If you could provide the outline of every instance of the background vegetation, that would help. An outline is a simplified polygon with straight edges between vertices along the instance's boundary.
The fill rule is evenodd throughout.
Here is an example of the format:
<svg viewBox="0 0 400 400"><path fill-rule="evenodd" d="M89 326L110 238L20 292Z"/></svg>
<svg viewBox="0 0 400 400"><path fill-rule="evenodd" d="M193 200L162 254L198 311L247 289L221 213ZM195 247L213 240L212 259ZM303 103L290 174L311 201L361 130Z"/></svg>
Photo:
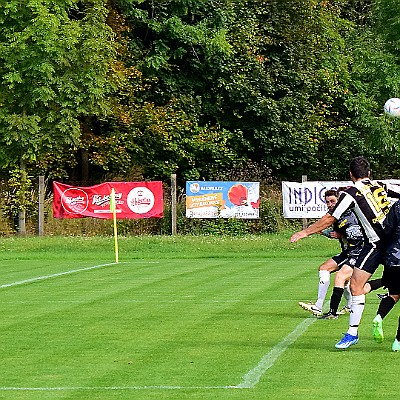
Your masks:
<svg viewBox="0 0 400 400"><path fill-rule="evenodd" d="M12 0L3 3L0 12L0 173L4 206L1 211L12 221L21 209L31 210L32 179L44 174L50 189L52 179L82 185L90 185L106 180L169 180L171 173L176 173L181 187L187 179L225 180L260 179L267 186L277 184L283 179L299 179L304 173L311 179L347 179L347 163L354 155L364 155L371 160L374 174L382 178L399 178L399 120L383 115L383 104L389 97L400 97L399 38L400 11L396 0L33 0L23 2Z"/></svg>

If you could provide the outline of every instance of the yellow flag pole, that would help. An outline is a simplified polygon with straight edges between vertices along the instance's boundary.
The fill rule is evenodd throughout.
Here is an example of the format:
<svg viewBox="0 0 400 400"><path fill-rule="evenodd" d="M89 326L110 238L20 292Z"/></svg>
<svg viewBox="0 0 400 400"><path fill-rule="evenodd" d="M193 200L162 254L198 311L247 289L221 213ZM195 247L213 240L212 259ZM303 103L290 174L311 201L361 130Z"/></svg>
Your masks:
<svg viewBox="0 0 400 400"><path fill-rule="evenodd" d="M114 233L115 253L115 258L117 264L119 262L118 253L118 240L117 229L116 210L115 190L116 189L112 188L110 198L110 209L113 215Z"/></svg>

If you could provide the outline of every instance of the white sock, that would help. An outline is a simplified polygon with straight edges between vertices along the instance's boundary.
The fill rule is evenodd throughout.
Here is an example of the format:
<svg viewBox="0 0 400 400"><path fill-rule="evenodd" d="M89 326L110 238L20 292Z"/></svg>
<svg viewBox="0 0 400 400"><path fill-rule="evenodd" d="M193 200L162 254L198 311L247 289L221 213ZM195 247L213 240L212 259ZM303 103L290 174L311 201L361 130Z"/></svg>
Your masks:
<svg viewBox="0 0 400 400"><path fill-rule="evenodd" d="M350 335L357 336L358 332L358 326L359 326L364 309L365 305L365 295L360 295L356 296L352 296L351 311L349 320L350 320L348 332Z"/></svg>
<svg viewBox="0 0 400 400"><path fill-rule="evenodd" d="M318 294L318 298L315 306L322 310L323 305L330 283L330 272L325 270L321 270L320 272L319 270L319 277Z"/></svg>
<svg viewBox="0 0 400 400"><path fill-rule="evenodd" d="M347 307L351 308L352 297L350 289L350 287L349 283L345 285L344 290L344 298L346 299L347 303Z"/></svg>

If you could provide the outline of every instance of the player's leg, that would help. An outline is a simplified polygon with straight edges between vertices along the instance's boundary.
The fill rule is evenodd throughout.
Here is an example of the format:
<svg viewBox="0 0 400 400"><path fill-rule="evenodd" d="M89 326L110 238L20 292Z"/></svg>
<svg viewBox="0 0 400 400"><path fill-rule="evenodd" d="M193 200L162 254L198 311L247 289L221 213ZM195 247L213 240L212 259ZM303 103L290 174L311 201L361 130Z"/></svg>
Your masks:
<svg viewBox="0 0 400 400"><path fill-rule="evenodd" d="M377 314L373 321L373 335L375 342L382 343L384 339L383 326L383 320L386 316L391 310L398 301L400 297L400 268L395 266L391 267L385 266L382 278L382 282L388 288L389 292L389 296L382 298L377 311ZM393 346L395 346L396 340Z"/></svg>
<svg viewBox="0 0 400 400"><path fill-rule="evenodd" d="M325 300L330 283L330 274L337 271L339 268L338 264L336 260L336 256L326 261L320 266L319 271L318 297L316 303L316 307L322 311L323 304Z"/></svg>
<svg viewBox="0 0 400 400"><path fill-rule="evenodd" d="M367 294L382 287L383 286L382 282L382 278L377 278L379 279L373 279L368 281L364 286L364 294Z"/></svg>
<svg viewBox="0 0 400 400"><path fill-rule="evenodd" d="M396 337L392 345L392 351L396 352L400 352L400 318L399 316L398 327Z"/></svg>
<svg viewBox="0 0 400 400"><path fill-rule="evenodd" d="M348 331L348 333L356 337L358 333L358 326L359 326L364 309L365 305L365 301L364 286L371 276L372 274L364 270L358 268L354 268L352 276L350 280L350 287L352 295L351 311L350 316L350 325Z"/></svg>
<svg viewBox="0 0 400 400"><path fill-rule="evenodd" d="M335 277L333 290L330 301L330 311L322 316L321 318L326 319L336 319L338 314L337 312L339 307L340 302L343 296L345 283L351 278L353 272L353 268L346 264L345 263L337 273Z"/></svg>
<svg viewBox="0 0 400 400"><path fill-rule="evenodd" d="M304 309L318 316L322 315L322 310L323 304L325 300L326 294L330 284L330 274L338 270L338 265L335 260L336 256L327 260L319 266L319 276L318 291L317 300L315 303L299 302L299 305Z"/></svg>
<svg viewBox="0 0 400 400"><path fill-rule="evenodd" d="M339 349L344 349L350 347L358 342L358 329L364 309L365 305L365 295L363 292L364 284L368 281L372 274L356 267L353 272L350 282L350 287L352 295L351 311L349 315L349 327L347 332L344 337L334 346Z"/></svg>
<svg viewBox="0 0 400 400"><path fill-rule="evenodd" d="M398 297L389 295L381 300L378 309L377 314L373 321L373 334L374 340L378 343L382 343L384 339L383 328L383 320L385 317L391 310L394 306L398 300Z"/></svg>
<svg viewBox="0 0 400 400"><path fill-rule="evenodd" d="M352 297L350 287L350 278L345 284L344 290L344 294L343 294L346 301L346 305L337 313L339 314L344 314L349 313L351 309L351 305Z"/></svg>

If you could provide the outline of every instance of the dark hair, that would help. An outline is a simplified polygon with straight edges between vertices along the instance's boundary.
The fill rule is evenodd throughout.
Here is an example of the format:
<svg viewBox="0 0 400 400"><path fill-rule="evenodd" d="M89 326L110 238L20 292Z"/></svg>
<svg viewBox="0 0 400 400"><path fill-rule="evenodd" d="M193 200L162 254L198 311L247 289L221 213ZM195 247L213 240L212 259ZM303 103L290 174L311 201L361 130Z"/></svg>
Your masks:
<svg viewBox="0 0 400 400"><path fill-rule="evenodd" d="M352 175L355 179L359 179L369 177L370 171L370 166L369 161L365 158L361 156L359 156L352 159L349 165L349 169Z"/></svg>
<svg viewBox="0 0 400 400"><path fill-rule="evenodd" d="M330 190L326 190L324 194L324 196L325 198L329 196L333 196L338 197L338 195L337 191L333 189L328 189Z"/></svg>

